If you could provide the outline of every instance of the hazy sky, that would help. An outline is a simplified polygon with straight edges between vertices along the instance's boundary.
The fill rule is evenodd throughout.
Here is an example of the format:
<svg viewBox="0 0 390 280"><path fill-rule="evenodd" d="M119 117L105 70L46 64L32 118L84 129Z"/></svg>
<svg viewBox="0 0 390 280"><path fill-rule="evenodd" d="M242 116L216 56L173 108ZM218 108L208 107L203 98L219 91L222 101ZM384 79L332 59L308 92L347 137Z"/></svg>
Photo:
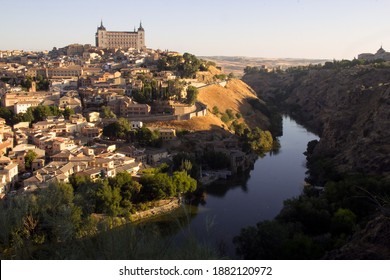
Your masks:
<svg viewBox="0 0 390 280"><path fill-rule="evenodd" d="M188 52L198 55L227 55L260 57L322 58L351 59L361 52L374 52L383 44L384 50L390 50L390 1L386 0L202 0L103 0L0 0L0 49L49 50L54 47L62 47L72 43L87 43L94 44L94 36L101 19L108 30L119 31L133 30L134 26L138 26L141 19L146 32L146 47L174 50L181 52Z"/></svg>

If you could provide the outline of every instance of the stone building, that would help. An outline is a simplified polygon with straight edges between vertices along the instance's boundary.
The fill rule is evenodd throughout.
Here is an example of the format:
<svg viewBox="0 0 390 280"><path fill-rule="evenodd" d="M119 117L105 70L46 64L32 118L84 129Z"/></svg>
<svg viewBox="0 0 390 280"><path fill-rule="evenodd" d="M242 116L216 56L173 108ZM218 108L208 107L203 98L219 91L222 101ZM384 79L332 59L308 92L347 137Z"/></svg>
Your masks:
<svg viewBox="0 0 390 280"><path fill-rule="evenodd" d="M131 48L139 50L142 50L146 48L145 43L145 32L141 22L137 31L134 27L134 31L107 31L102 22L101 21L101 25L97 29L95 36L96 42L96 47L103 48L120 48L127 49Z"/></svg>
<svg viewBox="0 0 390 280"><path fill-rule="evenodd" d="M358 59L369 60L367 61L379 60L390 61L390 52L386 52L381 46L380 48L375 54L371 53L363 53L358 55Z"/></svg>

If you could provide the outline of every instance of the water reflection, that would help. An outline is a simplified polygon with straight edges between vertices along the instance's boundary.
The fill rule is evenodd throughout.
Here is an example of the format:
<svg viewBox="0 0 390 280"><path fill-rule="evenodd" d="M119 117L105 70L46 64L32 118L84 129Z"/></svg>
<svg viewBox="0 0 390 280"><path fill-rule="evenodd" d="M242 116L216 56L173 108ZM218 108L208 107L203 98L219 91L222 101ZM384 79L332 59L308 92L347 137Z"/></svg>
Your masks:
<svg viewBox="0 0 390 280"><path fill-rule="evenodd" d="M151 221L162 227L165 234L171 235L176 240L184 240L184 236L193 235L201 242L209 244L232 258L236 258L235 252L232 241L233 237L239 234L241 228L254 225L260 221L274 218L282 208L284 200L297 196L301 193L304 183L306 169L304 152L308 142L319 138L288 117L283 117L283 136L279 137L280 149L267 154L256 161L254 168L248 175L234 180L216 183L208 187L204 197L204 203L198 202L191 206L187 206L172 213Z"/></svg>

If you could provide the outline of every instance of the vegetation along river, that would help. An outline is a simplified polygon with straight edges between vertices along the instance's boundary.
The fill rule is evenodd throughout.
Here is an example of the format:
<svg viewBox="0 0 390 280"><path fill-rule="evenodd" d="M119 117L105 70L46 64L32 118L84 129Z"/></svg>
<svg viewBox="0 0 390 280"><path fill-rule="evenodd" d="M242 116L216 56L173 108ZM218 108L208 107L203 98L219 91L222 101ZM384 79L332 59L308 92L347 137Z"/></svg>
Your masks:
<svg viewBox="0 0 390 280"><path fill-rule="evenodd" d="M282 148L276 153L269 153L255 162L253 169L246 178L232 182L225 181L209 186L205 192L204 201L195 207L189 207L150 221L173 230L169 232L176 240L186 240L189 235L194 237L199 241L210 246L215 246L219 250L231 257L236 258L232 239L240 233L241 228L255 225L260 221L273 219L282 208L284 200L297 196L301 193L303 189L306 169L305 164L306 160L304 154L309 141L319 138L315 135L308 131L286 115L283 119L283 135L279 139Z"/></svg>

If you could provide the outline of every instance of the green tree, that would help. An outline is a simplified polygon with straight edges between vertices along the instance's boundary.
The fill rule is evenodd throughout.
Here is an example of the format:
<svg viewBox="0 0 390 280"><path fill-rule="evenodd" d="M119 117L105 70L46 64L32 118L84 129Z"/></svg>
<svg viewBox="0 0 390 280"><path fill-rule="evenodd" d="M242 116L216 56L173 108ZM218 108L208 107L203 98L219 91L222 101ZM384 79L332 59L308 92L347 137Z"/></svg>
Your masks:
<svg viewBox="0 0 390 280"><path fill-rule="evenodd" d="M226 109L226 113L229 118L229 120L233 120L235 118L235 114L234 114L233 110L229 109Z"/></svg>
<svg viewBox="0 0 390 280"><path fill-rule="evenodd" d="M212 112L214 115L218 115L220 112L219 113L219 108L217 106L213 106L212 111Z"/></svg>
<svg viewBox="0 0 390 280"><path fill-rule="evenodd" d="M116 115L112 112L110 108L106 106L103 106L102 108L102 112L100 114L101 118L116 118Z"/></svg>
<svg viewBox="0 0 390 280"><path fill-rule="evenodd" d="M186 171L175 171L173 175L173 182L176 187L178 192L185 193L193 192L196 190L197 186L197 181L189 176Z"/></svg>
<svg viewBox="0 0 390 280"><path fill-rule="evenodd" d="M13 120L14 123L23 122L30 122L30 123L34 121L34 118L32 110L28 110L31 108L27 108L29 109L25 112L27 113L20 113L16 115L14 115Z"/></svg>
<svg viewBox="0 0 390 280"><path fill-rule="evenodd" d="M32 86L32 78L27 76L26 78L21 81L21 85L26 91L30 90L30 89Z"/></svg>
<svg viewBox="0 0 390 280"><path fill-rule="evenodd" d="M13 116L14 116L13 112L9 109L5 107L0 107L0 117L6 120L7 124L12 124L13 122Z"/></svg>
<svg viewBox="0 0 390 280"><path fill-rule="evenodd" d="M75 191L75 204L81 207L83 211L83 215L87 217L91 214L96 212L97 196L96 194L102 183L98 181L93 183L88 176L84 176L73 175L68 178Z"/></svg>
<svg viewBox="0 0 390 280"><path fill-rule="evenodd" d="M249 144L251 149L252 150L257 152L262 153L272 150L273 146L273 139L272 134L268 131L264 131L257 127L254 129L247 135Z"/></svg>
<svg viewBox="0 0 390 280"><path fill-rule="evenodd" d="M22 119L19 121L25 121L36 122L46 120L48 116L59 116L63 113L59 110L59 108L55 106L50 106L40 105L36 107L32 107L28 108L26 113L20 116L19 115L16 117Z"/></svg>
<svg viewBox="0 0 390 280"><path fill-rule="evenodd" d="M136 138L138 142L141 146L150 146L159 147L162 145L162 141L160 133L157 130L153 131L152 131L144 126L136 131Z"/></svg>
<svg viewBox="0 0 390 280"><path fill-rule="evenodd" d="M186 159L184 159L184 161L183 159L180 167L180 170L182 170L188 173L192 170L193 166L190 160Z"/></svg>
<svg viewBox="0 0 390 280"><path fill-rule="evenodd" d="M238 123L237 121L233 121L232 126L232 130L234 130L235 134L242 137L245 135L248 130L248 127L243 123Z"/></svg>
<svg viewBox="0 0 390 280"><path fill-rule="evenodd" d="M356 216L351 210L347 209L339 208L334 214L331 221L332 231L335 233L343 233L350 234L355 230L357 217Z"/></svg>
<svg viewBox="0 0 390 280"><path fill-rule="evenodd" d="M138 202L139 200L139 195L141 191L142 187L142 185L137 182L133 180L131 174L127 172L120 172L113 178L109 178L109 185L113 187L113 188L117 188L120 189L120 193L122 198L121 202L121 206L122 208L126 208L128 211L131 210L132 204L134 202Z"/></svg>
<svg viewBox="0 0 390 280"><path fill-rule="evenodd" d="M225 113L223 113L221 117L221 119L224 123L228 123L230 120L229 116Z"/></svg>
<svg viewBox="0 0 390 280"><path fill-rule="evenodd" d="M28 150L28 151L25 156L25 166L26 170L30 170L31 169L33 160L37 157L37 153L33 150Z"/></svg>
<svg viewBox="0 0 390 280"><path fill-rule="evenodd" d="M82 218L81 216L82 212L80 207L74 205L74 195L72 186L69 184L53 184L39 193L37 200L38 213L40 217L38 219L43 221L41 225L47 234L49 239L58 242L62 242L72 240L76 238L82 222Z"/></svg>
<svg viewBox="0 0 390 280"><path fill-rule="evenodd" d="M66 120L69 120L69 117L74 114L75 114L75 113L74 109L66 107L63 111L62 114Z"/></svg>
<svg viewBox="0 0 390 280"><path fill-rule="evenodd" d="M37 90L40 91L48 91L50 87L50 81L46 78L45 78L40 75L39 74L36 78L37 86Z"/></svg>
<svg viewBox="0 0 390 280"><path fill-rule="evenodd" d="M187 91L187 103L192 105L195 104L196 100L197 100L198 90L196 87L192 86L188 86Z"/></svg>
<svg viewBox="0 0 390 280"><path fill-rule="evenodd" d="M234 79L235 77L234 72L233 74L232 72L228 74L228 79Z"/></svg>
<svg viewBox="0 0 390 280"><path fill-rule="evenodd" d="M122 118L121 118L116 121L107 125L103 128L103 135L114 139L127 139L129 135L131 128L129 123L126 119Z"/></svg>
<svg viewBox="0 0 390 280"><path fill-rule="evenodd" d="M106 180L101 185L98 189L96 194L97 198L97 211L111 216L117 216L121 213L121 209L120 205L122 198L120 194L120 190L119 188L111 187Z"/></svg>
<svg viewBox="0 0 390 280"><path fill-rule="evenodd" d="M145 175L140 179L140 183L143 187L141 193L143 201L152 200L162 199L171 197L176 196L176 191L177 191L176 187L173 183L172 179L168 174L164 173L160 173L152 175Z"/></svg>

